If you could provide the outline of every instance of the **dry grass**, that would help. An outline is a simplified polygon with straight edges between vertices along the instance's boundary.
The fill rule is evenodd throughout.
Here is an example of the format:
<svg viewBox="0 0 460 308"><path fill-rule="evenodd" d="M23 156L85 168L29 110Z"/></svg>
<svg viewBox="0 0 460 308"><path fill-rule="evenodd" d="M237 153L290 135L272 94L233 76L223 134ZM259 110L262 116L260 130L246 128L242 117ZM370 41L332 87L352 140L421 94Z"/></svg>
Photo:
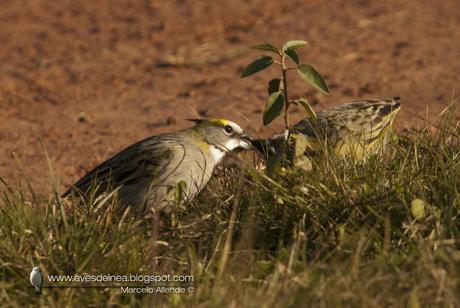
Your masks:
<svg viewBox="0 0 460 308"><path fill-rule="evenodd" d="M428 129L408 132L392 143L385 157L376 157L361 166L329 157L317 158L312 171L285 170L272 180L247 166L242 173L232 166L219 171L207 188L193 204L183 205L161 218L163 222L154 257L151 250L151 227L149 221L115 214L116 200L93 200L87 204L73 203L71 211L65 211L65 205L53 200L41 200L29 191L26 184L5 187L0 202L0 301L1 305L22 306L35 302L48 306L97 306L113 304L143 306L154 304L178 306L196 305L213 307L219 305L248 306L359 306L376 307L399 306L460 306L460 220L460 130L458 121L449 119L433 135ZM193 294L145 295L123 294L119 288L46 288L40 296L35 296L28 283L28 276L33 266L39 266L45 274L120 274L139 273L192 274L195 278ZM424 201L424 215L415 217L410 204L416 197Z"/></svg>

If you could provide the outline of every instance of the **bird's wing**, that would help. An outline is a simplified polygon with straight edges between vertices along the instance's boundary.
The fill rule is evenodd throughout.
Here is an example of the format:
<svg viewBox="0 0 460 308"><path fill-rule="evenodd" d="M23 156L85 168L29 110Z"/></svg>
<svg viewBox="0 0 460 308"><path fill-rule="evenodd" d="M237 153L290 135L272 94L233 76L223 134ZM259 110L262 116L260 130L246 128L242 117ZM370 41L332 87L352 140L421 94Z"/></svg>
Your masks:
<svg viewBox="0 0 460 308"><path fill-rule="evenodd" d="M366 140L377 137L382 130L391 122L399 108L399 98L394 98L389 100L370 100L348 103L324 110L317 113L317 120L315 124L310 119L303 119L294 126L294 131L301 133L309 137L316 138L320 136L327 136L331 142L335 142L342 138L347 134L351 133L356 135L361 133Z"/></svg>
<svg viewBox="0 0 460 308"><path fill-rule="evenodd" d="M84 195L92 189L98 194L112 188L116 188L122 185L131 183L145 177L161 173L161 169L164 169L169 163L173 156L173 152L172 148L180 144L177 139L172 136L166 134L148 138L138 142L130 146L93 169L84 176L62 195L62 198L76 192Z"/></svg>

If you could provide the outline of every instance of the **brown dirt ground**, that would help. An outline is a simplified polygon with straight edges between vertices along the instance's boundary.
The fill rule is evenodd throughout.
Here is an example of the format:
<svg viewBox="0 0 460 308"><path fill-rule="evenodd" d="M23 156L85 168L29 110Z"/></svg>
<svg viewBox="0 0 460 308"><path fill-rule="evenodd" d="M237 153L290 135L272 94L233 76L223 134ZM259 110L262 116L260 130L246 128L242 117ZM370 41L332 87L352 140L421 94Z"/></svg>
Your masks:
<svg viewBox="0 0 460 308"><path fill-rule="evenodd" d="M261 121L266 95L266 81L279 73L272 67L266 73L245 79L238 79L242 68L258 53L247 49L249 45L266 42L280 44L289 39L304 39L309 41L309 47L301 50L301 59L313 65L324 74L332 92L329 96L318 94L293 75L292 95L307 94L317 110L340 103L361 98L402 96L404 106L397 123L400 127L411 125L418 116L433 118L451 99L460 79L460 0L395 1L337 0L280 1L246 0L220 1L114 1L96 1L2 0L0 6L0 176L11 183L15 181L19 166L38 191L49 191L50 183L47 164L40 140L47 150L56 175L64 182L72 182L90 168L131 143L152 134L180 129L191 125L183 119L195 117L195 111L203 117L224 117L236 121L253 134L267 134L282 127L281 121L263 130ZM304 113L294 110L293 118L298 119Z"/></svg>

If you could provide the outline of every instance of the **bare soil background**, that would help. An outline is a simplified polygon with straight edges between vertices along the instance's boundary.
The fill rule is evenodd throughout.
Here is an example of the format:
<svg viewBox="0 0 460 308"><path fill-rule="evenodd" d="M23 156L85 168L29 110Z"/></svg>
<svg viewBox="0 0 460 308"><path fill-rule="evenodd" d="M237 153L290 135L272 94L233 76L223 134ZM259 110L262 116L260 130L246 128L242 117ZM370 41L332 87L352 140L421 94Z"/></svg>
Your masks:
<svg viewBox="0 0 460 308"><path fill-rule="evenodd" d="M388 1L273 1L251 0L215 1L89 1L3 0L0 6L0 176L11 184L22 171L37 191L48 192L50 187L49 173L41 141L48 153L55 173L61 180L61 187L77 179L92 167L132 143L149 135L176 130L190 126L185 118L204 117L224 117L235 121L251 133L266 136L282 127L282 120L267 128L262 127L261 117L266 97L266 82L279 73L272 67L265 73L244 79L238 79L242 70L258 53L246 47L257 43L270 42L279 45L290 39L305 39L311 44L300 51L301 60L311 64L325 76L332 95L318 94L293 75L291 96L307 95L318 110L352 100L379 97L401 96L403 105L396 124L401 128L413 125L421 118L435 119L435 115L456 97L460 78L460 0ZM291 117L296 120L305 115L301 110L295 110Z"/></svg>

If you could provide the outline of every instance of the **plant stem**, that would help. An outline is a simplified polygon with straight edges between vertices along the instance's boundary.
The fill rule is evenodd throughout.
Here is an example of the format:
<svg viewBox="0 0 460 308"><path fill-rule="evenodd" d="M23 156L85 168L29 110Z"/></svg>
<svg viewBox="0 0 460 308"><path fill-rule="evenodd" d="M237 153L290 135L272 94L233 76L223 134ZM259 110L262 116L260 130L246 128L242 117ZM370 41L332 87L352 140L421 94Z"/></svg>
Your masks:
<svg viewBox="0 0 460 308"><path fill-rule="evenodd" d="M281 62L282 71L283 91L285 102L285 113L284 115L285 129L288 130L287 141L289 138L289 113L288 113L290 102L289 102L287 86L287 71L288 69L285 64L285 57L284 52L281 57L282 61Z"/></svg>

